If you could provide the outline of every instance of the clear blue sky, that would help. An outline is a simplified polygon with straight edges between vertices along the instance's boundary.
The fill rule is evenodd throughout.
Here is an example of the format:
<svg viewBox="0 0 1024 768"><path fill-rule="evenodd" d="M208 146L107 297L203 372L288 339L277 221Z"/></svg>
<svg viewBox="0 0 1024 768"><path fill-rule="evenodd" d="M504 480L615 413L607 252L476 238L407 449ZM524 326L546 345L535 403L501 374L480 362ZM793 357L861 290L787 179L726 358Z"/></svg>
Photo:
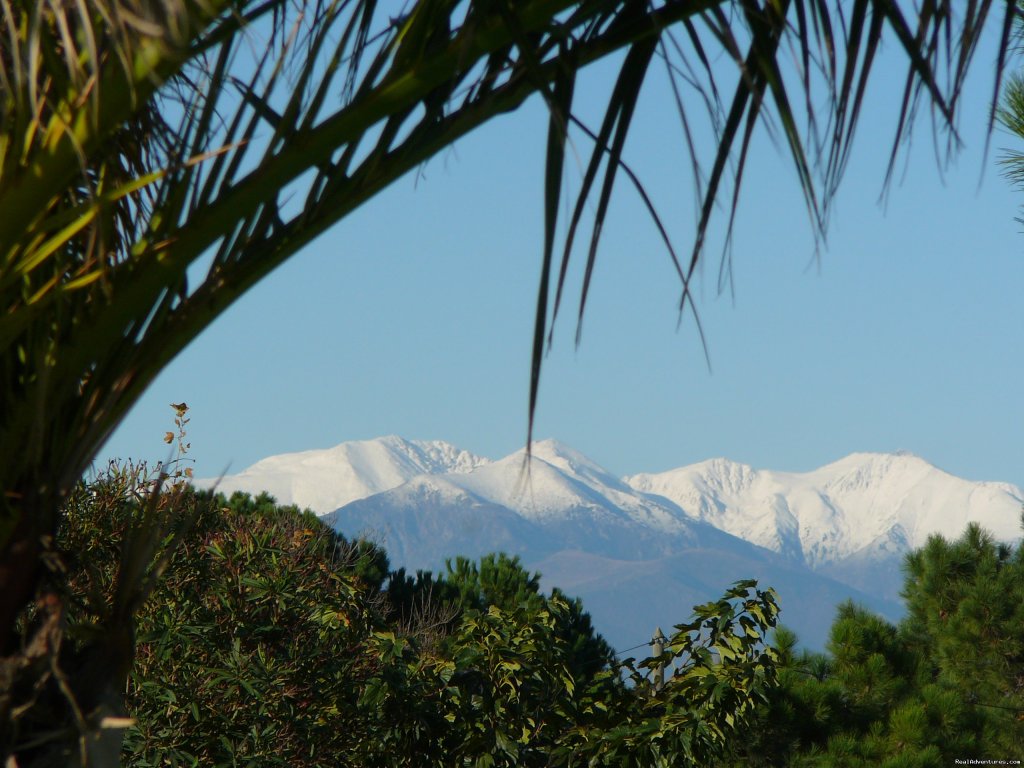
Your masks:
<svg viewBox="0 0 1024 768"><path fill-rule="evenodd" d="M696 293L713 365L709 372L691 314L676 331L679 286L666 253L632 190L620 183L598 262L580 349L573 344L579 280L574 281L544 373L536 429L538 437L558 437L618 473L658 471L720 455L779 470L808 470L854 451L907 450L965 478L1024 483L1024 310L1024 226L1014 220L1024 196L1002 178L996 164L1002 148L1021 144L997 128L983 173L982 153L991 83L988 51L982 52L960 125L966 146L953 166L939 177L928 122L918 124L905 176L894 185L885 208L878 202L894 125L899 76L875 89L819 260L790 163L762 134L754 149L742 197L733 251L734 294L718 290L722 226L717 227ZM238 471L264 456L394 433L410 438L441 439L495 459L523 446L526 433L530 343L540 262L545 114L533 101L524 110L487 126L365 206L254 289L170 365L99 455L164 459L163 432L172 427L169 403L184 400L192 407L190 433L198 477ZM694 223L689 168L676 115L663 84L652 83L642 102L626 156L649 187L680 251L689 251ZM582 93L584 114L596 115L610 70L591 71ZM576 185L582 172L570 166L566 183Z"/></svg>

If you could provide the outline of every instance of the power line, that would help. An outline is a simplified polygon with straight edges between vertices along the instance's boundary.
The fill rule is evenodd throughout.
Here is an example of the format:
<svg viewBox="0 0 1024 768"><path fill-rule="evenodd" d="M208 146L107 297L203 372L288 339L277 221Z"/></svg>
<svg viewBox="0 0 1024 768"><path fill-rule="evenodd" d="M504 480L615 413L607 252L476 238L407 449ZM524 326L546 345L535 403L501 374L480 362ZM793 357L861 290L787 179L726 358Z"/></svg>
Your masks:
<svg viewBox="0 0 1024 768"><path fill-rule="evenodd" d="M645 642L637 645L630 648L625 649L621 651L616 651L615 654L617 656L621 655L630 651L649 646L652 644L653 640L649 640Z"/></svg>

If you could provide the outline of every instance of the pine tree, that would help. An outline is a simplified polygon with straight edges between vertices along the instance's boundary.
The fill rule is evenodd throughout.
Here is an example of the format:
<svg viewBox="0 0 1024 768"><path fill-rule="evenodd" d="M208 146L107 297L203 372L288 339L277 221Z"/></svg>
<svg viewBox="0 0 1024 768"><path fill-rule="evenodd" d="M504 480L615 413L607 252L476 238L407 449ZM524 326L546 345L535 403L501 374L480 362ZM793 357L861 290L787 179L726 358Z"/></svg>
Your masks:
<svg viewBox="0 0 1024 768"><path fill-rule="evenodd" d="M908 608L907 631L927 665L922 671L923 681L944 690L955 690L962 703L942 697L947 706L971 708L982 725L981 758L1001 759L1018 754L1024 743L1024 551L997 543L976 524L971 524L961 538L951 543L937 536L931 537L925 547L909 556L906 563L907 579L903 594Z"/></svg>

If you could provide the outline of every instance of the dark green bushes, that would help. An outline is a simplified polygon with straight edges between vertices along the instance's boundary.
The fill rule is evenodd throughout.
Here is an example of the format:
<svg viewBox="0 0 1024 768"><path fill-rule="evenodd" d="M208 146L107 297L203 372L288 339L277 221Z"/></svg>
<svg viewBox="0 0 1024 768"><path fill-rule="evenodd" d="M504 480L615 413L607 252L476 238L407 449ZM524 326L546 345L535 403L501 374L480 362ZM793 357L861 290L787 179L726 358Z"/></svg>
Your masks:
<svg viewBox="0 0 1024 768"><path fill-rule="evenodd" d="M476 563L457 559L444 575L389 573L386 555L371 543L346 541L306 512L276 505L270 497L215 496L187 491L179 506L191 511L170 521L152 551L163 577L138 615L136 657L128 685L129 712L136 721L125 739L125 760L130 765L519 766L582 765L649 766L703 762L720 754L774 681L773 658L761 640L777 613L774 596L742 583L674 635L661 659L619 664L576 600L540 593L538 576L524 571L516 559L496 554ZM110 615L123 539L135 535L146 494L118 495L101 481L80 489L71 502L61 544L76 555L65 580L70 652ZM646 681L647 671L659 662L670 668L670 682L656 696Z"/></svg>

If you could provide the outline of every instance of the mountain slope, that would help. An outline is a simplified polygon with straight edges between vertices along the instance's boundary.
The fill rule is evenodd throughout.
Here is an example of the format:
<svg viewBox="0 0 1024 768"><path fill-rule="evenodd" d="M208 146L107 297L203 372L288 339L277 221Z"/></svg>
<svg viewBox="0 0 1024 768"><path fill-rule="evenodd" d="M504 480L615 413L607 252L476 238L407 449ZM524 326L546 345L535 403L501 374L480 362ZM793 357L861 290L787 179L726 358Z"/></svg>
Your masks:
<svg viewBox="0 0 1024 768"><path fill-rule="evenodd" d="M278 455L261 460L239 473L219 479L196 480L197 487L214 487L227 494L238 490L256 494L265 490L283 504L295 504L323 515L351 501L395 487L418 475L468 471L488 463L487 459L474 455L442 441L416 441L394 436L387 436L371 440L346 442L331 448Z"/></svg>
<svg viewBox="0 0 1024 768"><path fill-rule="evenodd" d="M857 453L808 473L788 473L757 470L721 458L657 474L640 474L625 479L632 488L669 499L703 521L815 568L841 562L851 557L900 555L908 549L922 546L932 533L956 538L970 521L979 522L1001 540L1013 540L1020 536L1020 510L1024 495L1019 488L1003 483L977 483L954 477L916 456L905 454Z"/></svg>
<svg viewBox="0 0 1024 768"><path fill-rule="evenodd" d="M530 560L530 566L541 572L543 588L558 587L568 594L580 597L598 629L615 648L624 650L644 642L659 625L667 633L673 625L689 619L693 606L717 599L733 583L742 578L756 578L761 586L773 586L779 595L782 623L797 632L803 647L824 649L837 604L851 599L895 622L904 613L901 603L854 589L841 582L797 565L770 558L752 558L726 550L694 548L681 550L669 556L651 560L621 560L579 551L561 551L540 560Z"/></svg>
<svg viewBox="0 0 1024 768"><path fill-rule="evenodd" d="M685 547L727 548L755 557L774 555L689 516L671 502L636 492L585 457L553 440L535 444L532 461L526 465L522 451L467 473L419 476L400 486L348 504L322 518L345 534L378 531L394 560L412 568L437 568L446 556L458 554L473 556L501 549L534 556L567 549L632 559L664 556Z"/></svg>

